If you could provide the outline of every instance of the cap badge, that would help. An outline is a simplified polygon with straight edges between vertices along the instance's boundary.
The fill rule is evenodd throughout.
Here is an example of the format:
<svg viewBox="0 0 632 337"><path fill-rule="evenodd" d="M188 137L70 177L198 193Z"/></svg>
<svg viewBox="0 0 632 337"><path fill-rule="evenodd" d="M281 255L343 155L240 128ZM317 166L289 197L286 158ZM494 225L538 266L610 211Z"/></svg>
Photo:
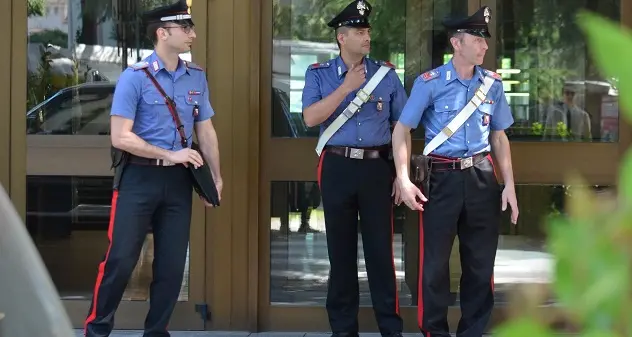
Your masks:
<svg viewBox="0 0 632 337"><path fill-rule="evenodd" d="M491 16L491 12L488 6L484 10L484 18L486 23L489 23L490 21Z"/></svg>
<svg viewBox="0 0 632 337"><path fill-rule="evenodd" d="M358 11L361 16L364 16L365 12L367 9L366 5L362 0L358 1L358 2L356 7Z"/></svg>
<svg viewBox="0 0 632 337"><path fill-rule="evenodd" d="M192 1L194 0L186 0L187 8L188 6L187 10L188 14L191 14Z"/></svg>

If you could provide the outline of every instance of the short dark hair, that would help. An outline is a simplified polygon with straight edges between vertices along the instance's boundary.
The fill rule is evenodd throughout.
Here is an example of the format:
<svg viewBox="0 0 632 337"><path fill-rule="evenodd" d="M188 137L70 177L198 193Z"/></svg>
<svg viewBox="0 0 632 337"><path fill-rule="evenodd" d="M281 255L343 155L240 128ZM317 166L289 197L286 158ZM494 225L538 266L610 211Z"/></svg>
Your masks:
<svg viewBox="0 0 632 337"><path fill-rule="evenodd" d="M345 26L341 26L335 30L335 37L336 45L337 43L339 50L341 46L337 38L338 34L346 34L350 29L349 27Z"/></svg>
<svg viewBox="0 0 632 337"><path fill-rule="evenodd" d="M159 28L161 28L165 27L165 23L161 22L153 22L148 24L147 25L146 34L148 39L155 45L157 44L157 37L156 33Z"/></svg>
<svg viewBox="0 0 632 337"><path fill-rule="evenodd" d="M452 38L456 38L460 41L462 42L464 37L466 33L453 30L455 31L452 31L448 32L448 44L450 48L450 49L454 51L454 47L452 45L451 40Z"/></svg>

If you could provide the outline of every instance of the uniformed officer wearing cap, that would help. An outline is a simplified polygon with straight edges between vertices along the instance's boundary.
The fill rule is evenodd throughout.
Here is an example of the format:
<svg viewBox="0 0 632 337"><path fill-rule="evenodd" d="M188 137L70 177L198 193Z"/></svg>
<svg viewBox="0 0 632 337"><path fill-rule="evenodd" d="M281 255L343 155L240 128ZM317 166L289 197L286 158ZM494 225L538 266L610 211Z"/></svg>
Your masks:
<svg viewBox="0 0 632 337"><path fill-rule="evenodd" d="M455 235L459 235L462 276L460 286L460 301L462 317L457 330L457 336L480 337L486 328L494 304L493 283L494 262L497 248L500 222L500 211L511 205L511 222L516 223L518 215L509 143L504 131L514 122L499 75L481 67L487 48L486 38L490 37L487 25L491 17L489 7L483 7L470 17L444 20L455 55L448 63L421 75L416 79L409 99L394 130L393 145L397 174L403 202L412 209L422 211L420 231L420 257L418 307L419 327L426 336L450 336L446 317L450 298L449 258ZM409 180L410 130L418 127L421 121L425 129L425 153L429 156L432 164L430 175L429 191L422 191ZM496 177L490 150L494 153L505 187L502 193Z"/></svg>
<svg viewBox="0 0 632 337"><path fill-rule="evenodd" d="M381 72L384 76L360 107L331 137L320 156L318 168L318 179L321 190L325 217L330 270L328 295L326 305L333 336L358 336L357 318L359 301L357 262L358 214L371 293L379 328L383 336L400 336L402 325L400 316L392 246L393 238L392 215L393 172L392 163L388 158L391 137L391 126L398 118L407 98L404 88L391 63L369 59L366 55L370 52L370 25L368 19L373 7L366 1L359 0L352 2L327 24L335 31L341 55L328 61L311 65L307 70L302 98L304 120L309 127L320 125L321 140L325 132L359 94L383 65Z"/></svg>
<svg viewBox="0 0 632 337"><path fill-rule="evenodd" d="M180 293L189 241L193 189L188 170L184 165L201 166L204 160L208 161L219 193L222 189L217 136L210 118L215 114L209 100L209 90L204 70L197 65L180 59L179 54L188 52L196 36L190 12L191 0L154 9L144 14L148 35L154 41L155 51L141 62L133 65L123 71L116 85L111 113L111 139L113 147L129 154L120 182L114 189L108 234L109 245L104 260L100 263L91 306L85 324L85 336L90 337L107 337L113 329L114 315L137 261L147 233L152 230L154 238L153 279L150 288L150 308L145 321L144 337L169 336L167 325ZM150 78L155 78L166 95L174 101L189 144L195 130L202 154L183 145L165 99Z"/></svg>

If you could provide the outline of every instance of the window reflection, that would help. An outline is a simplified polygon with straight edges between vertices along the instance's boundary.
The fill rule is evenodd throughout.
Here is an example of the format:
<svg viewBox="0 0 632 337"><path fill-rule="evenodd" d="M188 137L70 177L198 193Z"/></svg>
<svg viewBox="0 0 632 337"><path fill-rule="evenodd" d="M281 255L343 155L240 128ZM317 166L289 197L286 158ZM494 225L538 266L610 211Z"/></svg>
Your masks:
<svg viewBox="0 0 632 337"><path fill-rule="evenodd" d="M308 128L303 121L301 95L304 84L305 72L310 64L327 61L338 56L339 50L335 40L335 32L325 24L348 4L348 0L273 0L272 83L272 136L293 138L304 137L319 137L319 127ZM372 4L374 9L370 18L372 29L370 58L389 61L394 64L401 81L409 93L415 77L421 73L445 63L449 54L446 37L441 33L442 29L440 19L452 12L466 14L468 7L468 0L436 0L432 1L412 0L372 0ZM423 140L423 129L417 129L412 136Z"/></svg>
<svg viewBox="0 0 632 337"><path fill-rule="evenodd" d="M108 247L108 238L107 233L109 222L112 191L112 177L32 176L27 178L27 205L26 226L62 299L69 300L91 300L98 267ZM123 297L127 301L135 300L144 301L149 300L149 286L152 280L153 240L152 234L148 233L137 265L134 270ZM179 301L188 301L189 291L189 264L187 259L184 279L182 284Z"/></svg>
<svg viewBox="0 0 632 337"><path fill-rule="evenodd" d="M321 306L325 305L329 267L324 217L319 190L315 182L277 181L271 183L270 262L270 301L275 305ZM502 214L501 230L494 271L494 288L497 302L506 302L506 296L513 285L529 283L550 283L552 279L552 256L547 252L545 222L547 218L565 214L565 198L573 198L573 186L555 185L516 185L516 191L520 206L520 219L517 225L511 225L509 211ZM416 306L417 297L419 233L418 228L418 215L401 205L394 210L394 258L401 306ZM364 260L361 235L358 230L358 275L360 287L360 305L371 306L370 294ZM456 237L450 260L450 280L452 295L452 305L458 305L459 282L461 274L458 239ZM595 186L595 190L604 194L613 192L609 187Z"/></svg>
<svg viewBox="0 0 632 337"><path fill-rule="evenodd" d="M111 104L111 94L120 75L126 67L152 54L153 45L146 35L145 26L138 16L147 9L174 2L170 0L149 0L139 1L117 0L105 1L49 0L45 1L29 1L28 11L27 78L27 134L52 135L108 135L109 112ZM191 61L190 53L180 55L183 59Z"/></svg>
<svg viewBox="0 0 632 337"><path fill-rule="evenodd" d="M497 57L498 71L504 78L503 83L507 97L511 105L516 122L509 132L512 140L535 141L617 142L619 118L617 80L601 76L590 58L584 36L575 22L575 15L579 9L588 9L616 21L620 20L620 0L593 1L583 0L575 1L509 0L496 2L498 14L494 15L497 28Z"/></svg>

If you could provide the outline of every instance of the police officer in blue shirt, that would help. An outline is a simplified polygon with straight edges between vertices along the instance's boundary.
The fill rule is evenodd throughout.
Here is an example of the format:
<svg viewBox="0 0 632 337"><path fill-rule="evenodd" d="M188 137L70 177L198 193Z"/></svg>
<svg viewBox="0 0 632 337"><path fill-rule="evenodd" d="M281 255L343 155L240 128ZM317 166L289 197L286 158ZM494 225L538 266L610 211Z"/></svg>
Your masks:
<svg viewBox="0 0 632 337"><path fill-rule="evenodd" d="M391 126L398 118L407 98L404 88L391 63L373 60L366 57L370 50L370 26L368 18L372 9L367 1L358 0L351 3L329 22L328 26L335 29L337 42L340 48L340 55L328 61L311 65L307 70L302 98L304 120L309 127L320 125L321 141L330 131L335 130L321 152L318 168L318 181L321 191L326 225L327 241L330 264L329 286L326 305L333 336L358 336L358 325L357 318L359 302L357 259L358 219L359 215L370 289L374 308L380 331L383 336L400 336L402 330L393 257L392 197L394 172L389 157ZM347 116L342 113L355 104L359 109L337 129L335 120ZM370 81L375 76L384 76L370 93L366 95ZM365 98L365 102L354 100L358 95Z"/></svg>
<svg viewBox="0 0 632 337"><path fill-rule="evenodd" d="M111 141L116 153L125 153L115 158L116 173L108 234L109 244L104 258L99 267L91 305L85 324L85 337L108 337L113 329L114 315L137 261L146 236L149 230L153 231L154 245L153 278L150 288L150 308L145 321L144 337L169 336L167 326L180 292L189 242L193 186L186 165L202 166L204 160L209 161L218 191L222 189L217 136L211 120L214 113L209 100L209 90L204 70L193 63L180 59L179 54L190 51L191 44L196 37L189 7L184 0L144 13L148 35L155 45L155 51L144 60L124 70L116 85L111 113ZM178 131L164 97L152 81L153 76L166 95L174 101L186 137L190 139L195 129L201 153L182 146Z"/></svg>
<svg viewBox="0 0 632 337"><path fill-rule="evenodd" d="M490 37L487 25L491 17L489 7L483 7L470 17L444 20L455 55L448 63L421 75L415 81L410 97L395 127L393 135L393 149L402 201L411 209L422 211L420 231L420 257L418 307L419 327L426 336L450 336L447 318L450 290L449 260L455 235L459 236L462 271L460 290L461 317L456 336L479 337L484 333L494 304L493 281L494 262L497 248L501 211L509 204L512 210L511 218L513 223L517 221L518 211L513 178L509 141L504 131L514 123L499 75L481 67L487 48L486 38ZM420 121L425 129L425 153L431 161L429 191L422 191L409 179L410 161L410 130L418 127ZM494 153L505 187L501 194L500 186L497 181L490 151Z"/></svg>

